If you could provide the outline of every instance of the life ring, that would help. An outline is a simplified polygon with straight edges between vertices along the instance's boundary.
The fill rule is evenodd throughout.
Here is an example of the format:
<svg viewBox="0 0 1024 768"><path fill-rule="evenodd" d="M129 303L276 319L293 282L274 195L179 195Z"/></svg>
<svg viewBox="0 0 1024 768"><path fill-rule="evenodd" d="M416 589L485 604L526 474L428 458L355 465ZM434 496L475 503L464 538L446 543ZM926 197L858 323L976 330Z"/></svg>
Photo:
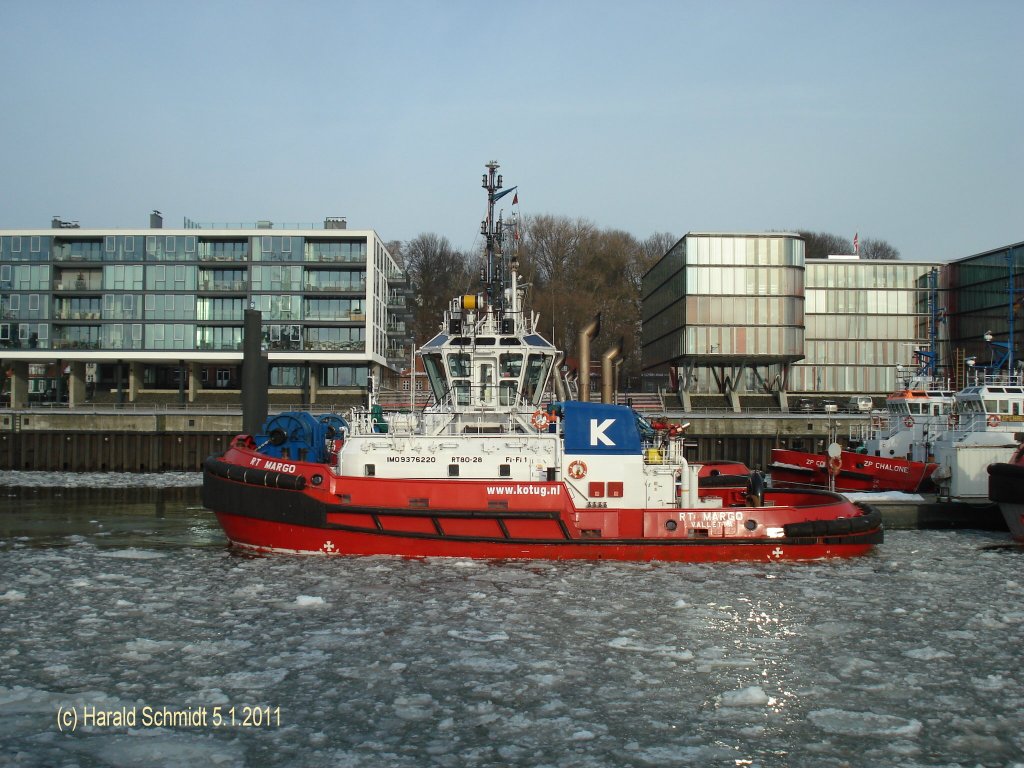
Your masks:
<svg viewBox="0 0 1024 768"><path fill-rule="evenodd" d="M547 416L543 410L536 410L532 415L530 421L531 425L538 430L543 430L547 428L548 422Z"/></svg>
<svg viewBox="0 0 1024 768"><path fill-rule="evenodd" d="M841 468L842 462L840 457L830 457L828 464L829 473L834 476L838 474Z"/></svg>
<svg viewBox="0 0 1024 768"><path fill-rule="evenodd" d="M575 460L568 465L568 473L570 477L576 480L579 480L585 477L587 473L587 466L585 462L579 460Z"/></svg>
<svg viewBox="0 0 1024 768"><path fill-rule="evenodd" d="M910 416L906 416L903 420L904 426L908 428L913 427L915 423L914 419Z"/></svg>
<svg viewBox="0 0 1024 768"><path fill-rule="evenodd" d="M987 423L988 427L995 427L999 425L1001 420L999 416L995 414L988 416Z"/></svg>

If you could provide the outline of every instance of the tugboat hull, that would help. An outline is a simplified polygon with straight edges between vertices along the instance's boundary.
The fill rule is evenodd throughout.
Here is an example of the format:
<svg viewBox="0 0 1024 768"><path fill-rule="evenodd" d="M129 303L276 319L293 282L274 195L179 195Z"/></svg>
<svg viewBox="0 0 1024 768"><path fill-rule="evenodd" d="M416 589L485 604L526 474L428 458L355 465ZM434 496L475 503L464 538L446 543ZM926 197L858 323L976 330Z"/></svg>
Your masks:
<svg viewBox="0 0 1024 768"><path fill-rule="evenodd" d="M830 456L786 449L773 449L771 471L774 486L806 486L829 487L830 471L834 474L836 491L848 492L893 491L909 493L917 493L933 490L931 478L938 464L917 462L896 458L882 458L842 450L838 465L830 467Z"/></svg>
<svg viewBox="0 0 1024 768"><path fill-rule="evenodd" d="M837 495L819 491L764 490L764 506L712 510L576 508L561 482L512 483L336 477L317 464L294 462L282 473L248 469L250 452L233 447L225 457L206 460L203 503L213 510L233 546L252 551L345 555L382 555L503 559L591 559L694 562L796 560L863 555L883 539L881 520L877 510L858 507Z"/></svg>

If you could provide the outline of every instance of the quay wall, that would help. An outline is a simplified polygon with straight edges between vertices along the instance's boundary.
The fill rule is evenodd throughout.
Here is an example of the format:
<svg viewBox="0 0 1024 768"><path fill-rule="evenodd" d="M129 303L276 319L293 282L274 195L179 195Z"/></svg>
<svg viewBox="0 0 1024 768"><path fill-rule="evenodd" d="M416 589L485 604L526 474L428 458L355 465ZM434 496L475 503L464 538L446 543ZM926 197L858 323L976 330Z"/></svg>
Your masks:
<svg viewBox="0 0 1024 768"><path fill-rule="evenodd" d="M242 432L241 411L166 410L76 410L43 408L0 411L0 470L98 472L200 471L205 457L223 451L234 436ZM659 415L672 421L690 422L686 434L687 458L692 461L727 460L740 461L755 469L768 470L771 448L782 446L806 450L823 451L833 435L845 445L851 428L866 423L868 417L855 414L812 414L738 413L730 412L668 413Z"/></svg>
<svg viewBox="0 0 1024 768"><path fill-rule="evenodd" d="M53 410L49 411L11 411L0 414L0 470L96 472L133 472L200 471L205 457L224 450L234 436L241 432L241 414L159 413L83 413Z"/></svg>

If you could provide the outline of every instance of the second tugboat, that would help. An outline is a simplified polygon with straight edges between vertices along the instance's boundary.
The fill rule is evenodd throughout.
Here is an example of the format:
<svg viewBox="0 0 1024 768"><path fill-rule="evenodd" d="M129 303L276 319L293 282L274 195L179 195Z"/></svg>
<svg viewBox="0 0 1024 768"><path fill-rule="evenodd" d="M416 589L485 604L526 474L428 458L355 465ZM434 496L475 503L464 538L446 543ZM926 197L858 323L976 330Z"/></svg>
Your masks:
<svg viewBox="0 0 1024 768"><path fill-rule="evenodd" d="M883 537L880 513L827 491L766 489L760 475L751 475L749 485L700 483L701 466L686 462L681 430L655 429L628 407L587 401L586 382L579 401L553 398L548 394L561 354L537 332L537 317L526 309L515 253L506 253L506 228L495 216L495 202L504 195L497 163L491 162L483 179L488 195L485 259L481 293L454 298L439 333L419 350L434 400L422 413L388 414L372 402L352 411L348 419L291 412L270 418L261 435L238 435L225 453L204 462L203 502L215 512L231 544L251 550L352 555L449 556L453 557L699 561L739 560L758 561L854 556L868 553Z"/></svg>

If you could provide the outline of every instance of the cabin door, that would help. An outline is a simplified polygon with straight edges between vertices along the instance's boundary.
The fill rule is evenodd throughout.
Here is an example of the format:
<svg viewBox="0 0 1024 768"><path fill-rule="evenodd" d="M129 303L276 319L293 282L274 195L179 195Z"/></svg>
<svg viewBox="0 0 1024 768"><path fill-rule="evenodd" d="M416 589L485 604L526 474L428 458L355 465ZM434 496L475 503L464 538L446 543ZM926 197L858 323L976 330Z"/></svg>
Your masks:
<svg viewBox="0 0 1024 768"><path fill-rule="evenodd" d="M495 404L496 384L495 379L495 365L493 360L478 360L476 363L476 373L477 389L480 405L487 407L493 407Z"/></svg>

